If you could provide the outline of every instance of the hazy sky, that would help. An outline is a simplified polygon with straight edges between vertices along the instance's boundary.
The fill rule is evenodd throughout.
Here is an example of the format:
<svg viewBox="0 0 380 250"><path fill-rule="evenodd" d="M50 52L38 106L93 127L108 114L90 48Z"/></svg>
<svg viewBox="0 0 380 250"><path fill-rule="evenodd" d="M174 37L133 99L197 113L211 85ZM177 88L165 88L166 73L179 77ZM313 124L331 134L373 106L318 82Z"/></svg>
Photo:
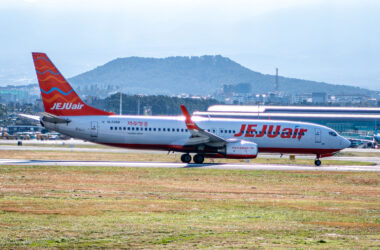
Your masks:
<svg viewBox="0 0 380 250"><path fill-rule="evenodd" d="M32 51L46 52L66 77L70 77L93 68L117 57L139 56L150 57L163 57L179 55L188 56L211 54L218 54L228 57L253 70L271 74L275 73L275 67L279 67L280 75L332 83L353 85L380 90L380 0L254 0L249 1L241 0L191 0L187 1L175 0L139 0L133 1L111 0L0 0L0 85L30 82L36 82L31 56Z"/></svg>

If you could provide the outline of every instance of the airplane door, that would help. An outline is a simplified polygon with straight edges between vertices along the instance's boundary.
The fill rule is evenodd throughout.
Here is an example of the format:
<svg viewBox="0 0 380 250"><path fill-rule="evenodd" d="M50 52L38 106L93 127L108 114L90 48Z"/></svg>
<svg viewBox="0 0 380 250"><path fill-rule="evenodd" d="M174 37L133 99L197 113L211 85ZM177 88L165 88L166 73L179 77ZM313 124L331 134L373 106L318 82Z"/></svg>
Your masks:
<svg viewBox="0 0 380 250"><path fill-rule="evenodd" d="M98 122L96 121L91 121L91 125L90 132L91 137L97 137L98 135Z"/></svg>
<svg viewBox="0 0 380 250"><path fill-rule="evenodd" d="M315 143L321 143L321 129L319 128L315 128Z"/></svg>

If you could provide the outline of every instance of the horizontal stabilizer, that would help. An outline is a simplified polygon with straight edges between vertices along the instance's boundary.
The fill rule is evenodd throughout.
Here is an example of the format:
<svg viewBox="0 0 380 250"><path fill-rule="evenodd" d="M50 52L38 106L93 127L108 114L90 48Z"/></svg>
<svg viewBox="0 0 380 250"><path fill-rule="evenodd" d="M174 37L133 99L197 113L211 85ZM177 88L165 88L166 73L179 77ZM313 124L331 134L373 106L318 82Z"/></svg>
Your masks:
<svg viewBox="0 0 380 250"><path fill-rule="evenodd" d="M47 113L42 113L42 118L41 118L43 122L56 123L56 124L61 123L67 123L71 122L71 120L57 116Z"/></svg>
<svg viewBox="0 0 380 250"><path fill-rule="evenodd" d="M24 118L26 118L32 120L38 121L40 120L40 116L31 115L25 114L17 114L20 116Z"/></svg>

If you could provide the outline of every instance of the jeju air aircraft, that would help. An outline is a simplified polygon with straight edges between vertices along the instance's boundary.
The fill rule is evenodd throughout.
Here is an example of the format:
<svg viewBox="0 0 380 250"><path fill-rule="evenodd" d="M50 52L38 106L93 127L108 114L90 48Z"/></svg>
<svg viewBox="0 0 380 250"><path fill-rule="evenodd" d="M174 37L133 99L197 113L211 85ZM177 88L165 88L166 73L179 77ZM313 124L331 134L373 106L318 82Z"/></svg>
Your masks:
<svg viewBox="0 0 380 250"><path fill-rule="evenodd" d="M118 115L95 108L84 103L67 81L50 60L45 53L32 53L45 111L39 116L23 115L26 117L38 120L45 128L56 131L70 137L77 138L100 144L124 148L152 150L161 150L177 152L182 152L181 159L183 163L190 163L192 159L196 163L200 164L204 162L205 157L218 158L253 159L261 152L300 154L316 154L315 166L321 164L320 158L329 156L349 146L350 142L328 127L310 123L269 120L248 120L216 118L191 117L185 106L181 106L183 116L174 117L162 116L144 116Z"/></svg>

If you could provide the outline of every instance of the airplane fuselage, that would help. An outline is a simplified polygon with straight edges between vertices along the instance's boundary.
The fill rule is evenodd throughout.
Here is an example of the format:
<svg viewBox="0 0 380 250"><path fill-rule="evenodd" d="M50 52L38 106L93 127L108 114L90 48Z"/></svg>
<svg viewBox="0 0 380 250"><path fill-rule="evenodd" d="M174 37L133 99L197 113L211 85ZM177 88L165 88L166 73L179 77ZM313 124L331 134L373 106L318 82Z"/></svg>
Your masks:
<svg viewBox="0 0 380 250"><path fill-rule="evenodd" d="M108 116L69 116L61 118L67 118L71 122L55 124L45 121L44 126L68 136L106 145L136 149L150 149L186 152L198 152L200 148L188 144L190 134L182 117L146 116L123 116L112 115ZM194 122L201 128L226 140L237 139L257 143L259 152L298 153L322 155L338 151L346 147L346 140L331 129L320 125L300 122L261 120L245 120L193 117ZM216 153L213 147L208 147L205 152Z"/></svg>

